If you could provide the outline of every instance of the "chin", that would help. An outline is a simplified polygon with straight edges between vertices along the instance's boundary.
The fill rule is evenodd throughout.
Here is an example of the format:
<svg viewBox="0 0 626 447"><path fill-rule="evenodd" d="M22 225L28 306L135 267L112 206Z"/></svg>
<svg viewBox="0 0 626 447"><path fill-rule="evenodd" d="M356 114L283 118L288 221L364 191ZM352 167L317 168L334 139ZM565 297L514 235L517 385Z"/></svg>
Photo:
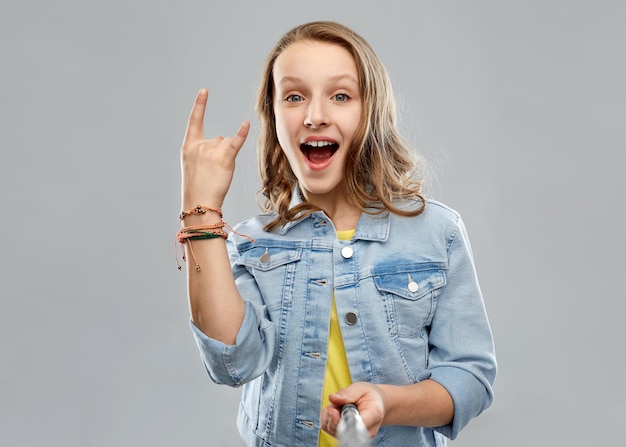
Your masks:
<svg viewBox="0 0 626 447"><path fill-rule="evenodd" d="M327 196L336 194L343 196L343 189L340 184L336 184L330 185L327 184L323 185L308 184L300 182L301 187L305 195L322 196Z"/></svg>

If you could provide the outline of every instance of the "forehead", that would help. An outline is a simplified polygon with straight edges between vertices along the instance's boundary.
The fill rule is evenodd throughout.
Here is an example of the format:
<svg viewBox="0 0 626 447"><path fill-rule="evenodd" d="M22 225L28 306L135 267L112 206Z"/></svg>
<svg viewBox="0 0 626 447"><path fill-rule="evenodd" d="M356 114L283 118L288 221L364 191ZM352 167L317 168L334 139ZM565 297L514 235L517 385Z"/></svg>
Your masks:
<svg viewBox="0 0 626 447"><path fill-rule="evenodd" d="M275 61L273 71L274 83L280 83L295 78L302 80L321 80L333 78L346 78L358 82L358 73L354 58L346 48L336 44L311 40L297 41L285 48Z"/></svg>

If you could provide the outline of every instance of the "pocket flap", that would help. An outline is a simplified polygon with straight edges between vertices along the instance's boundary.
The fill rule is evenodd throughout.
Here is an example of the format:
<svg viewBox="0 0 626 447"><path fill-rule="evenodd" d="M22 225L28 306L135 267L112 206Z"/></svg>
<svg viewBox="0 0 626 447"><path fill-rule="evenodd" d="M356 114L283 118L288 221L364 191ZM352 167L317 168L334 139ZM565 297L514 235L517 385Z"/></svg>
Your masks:
<svg viewBox="0 0 626 447"><path fill-rule="evenodd" d="M257 246L242 254L236 262L236 264L262 271L267 271L286 264L300 260L302 251L302 248L289 249L282 247L263 247Z"/></svg>
<svg viewBox="0 0 626 447"><path fill-rule="evenodd" d="M446 284L446 279L444 266L439 263L428 263L426 264L416 264L377 268L373 273L374 281L379 292L384 293L391 293L409 300L416 300L441 287Z"/></svg>

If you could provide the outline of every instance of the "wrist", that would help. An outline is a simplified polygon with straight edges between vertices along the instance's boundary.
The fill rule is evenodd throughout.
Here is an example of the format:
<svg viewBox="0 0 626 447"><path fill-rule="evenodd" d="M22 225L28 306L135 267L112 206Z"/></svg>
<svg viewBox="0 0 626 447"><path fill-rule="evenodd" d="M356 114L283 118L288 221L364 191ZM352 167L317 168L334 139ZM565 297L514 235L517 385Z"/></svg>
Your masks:
<svg viewBox="0 0 626 447"><path fill-rule="evenodd" d="M182 187L181 202L183 209L191 209L199 204L203 206L218 208L221 208L225 199L225 195L213 189L206 190L206 188L198 189L200 188L188 188Z"/></svg>
<svg viewBox="0 0 626 447"><path fill-rule="evenodd" d="M381 398L383 406L383 419L380 426L391 425L394 423L389 420L393 418L394 396L393 398L394 393L397 389L397 386L385 384L377 384L376 387Z"/></svg>

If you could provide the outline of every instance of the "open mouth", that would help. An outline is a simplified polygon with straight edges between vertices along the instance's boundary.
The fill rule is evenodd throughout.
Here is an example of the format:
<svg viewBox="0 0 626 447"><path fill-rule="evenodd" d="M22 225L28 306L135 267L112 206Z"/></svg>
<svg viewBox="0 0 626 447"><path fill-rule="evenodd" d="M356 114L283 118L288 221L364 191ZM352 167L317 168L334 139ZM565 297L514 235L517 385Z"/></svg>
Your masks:
<svg viewBox="0 0 626 447"><path fill-rule="evenodd" d="M300 149L309 162L316 164L327 162L335 153L339 147L337 143L330 141L309 141L300 145Z"/></svg>

